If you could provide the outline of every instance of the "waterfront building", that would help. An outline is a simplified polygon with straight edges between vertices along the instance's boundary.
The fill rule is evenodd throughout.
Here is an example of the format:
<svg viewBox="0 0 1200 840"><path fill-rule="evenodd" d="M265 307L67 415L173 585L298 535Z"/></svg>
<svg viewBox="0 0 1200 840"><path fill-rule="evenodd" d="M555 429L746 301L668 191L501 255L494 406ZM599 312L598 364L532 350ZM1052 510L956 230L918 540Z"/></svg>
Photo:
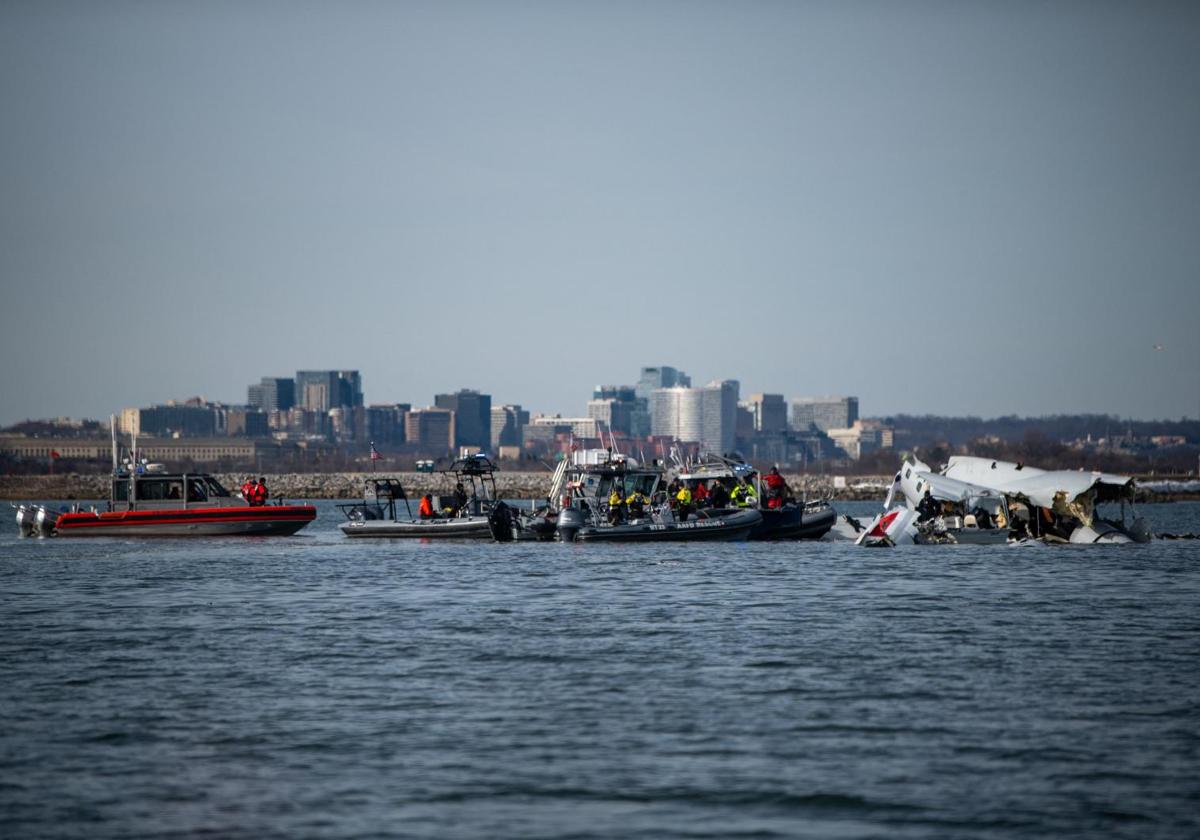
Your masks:
<svg viewBox="0 0 1200 840"><path fill-rule="evenodd" d="M455 434L456 416L454 411L438 407L428 407L421 409L412 409L405 414L405 436L407 444L418 451L441 455L455 449Z"/></svg>
<svg viewBox="0 0 1200 840"><path fill-rule="evenodd" d="M851 427L859 418L858 397L847 397L829 396L827 397L803 397L793 398L791 406L791 421L793 429L802 432L814 429L827 432L831 429L845 429Z"/></svg>
<svg viewBox="0 0 1200 840"><path fill-rule="evenodd" d="M454 412L454 447L477 447L484 450L490 445L491 431L491 396L475 390L464 389L452 394L440 394L435 396L435 407Z"/></svg>
<svg viewBox="0 0 1200 840"><path fill-rule="evenodd" d="M522 447L524 443L524 437L525 429L530 420L530 413L519 405L503 405L491 409L490 441L492 449L498 453L502 447Z"/></svg>
<svg viewBox="0 0 1200 840"><path fill-rule="evenodd" d="M258 385L248 385L248 406L267 413L274 411L287 411L295 405L295 379L291 378L269 377L263 377Z"/></svg>

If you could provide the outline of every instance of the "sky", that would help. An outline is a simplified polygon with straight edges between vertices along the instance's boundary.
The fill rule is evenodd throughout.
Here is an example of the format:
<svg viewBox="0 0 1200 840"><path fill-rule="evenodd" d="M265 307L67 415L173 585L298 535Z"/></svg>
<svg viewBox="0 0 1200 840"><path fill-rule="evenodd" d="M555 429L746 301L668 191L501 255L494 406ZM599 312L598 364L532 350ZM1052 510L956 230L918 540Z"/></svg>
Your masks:
<svg viewBox="0 0 1200 840"><path fill-rule="evenodd" d="M779 2L6 2L0 17L0 424L31 417L94 416L189 396L244 403L248 383L305 369L360 369L367 402L431 404L434 394L470 387L533 410L581 415L594 385L634 383L642 365L674 365L701 382L738 378L743 393L857 394L863 415L1108 413L1142 419L1200 416L1200 6L1193 3Z"/></svg>

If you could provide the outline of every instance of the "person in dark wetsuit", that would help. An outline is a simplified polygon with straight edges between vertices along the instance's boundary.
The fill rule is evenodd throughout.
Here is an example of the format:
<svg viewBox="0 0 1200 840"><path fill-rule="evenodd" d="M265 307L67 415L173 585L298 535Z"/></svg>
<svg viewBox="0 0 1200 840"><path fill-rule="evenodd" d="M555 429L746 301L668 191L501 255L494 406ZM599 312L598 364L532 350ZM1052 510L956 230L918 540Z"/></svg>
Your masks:
<svg viewBox="0 0 1200 840"><path fill-rule="evenodd" d="M936 517L940 512L940 507L936 501L931 496L930 490L926 489L925 493L918 505L917 509L919 516L917 520L923 522L928 521Z"/></svg>

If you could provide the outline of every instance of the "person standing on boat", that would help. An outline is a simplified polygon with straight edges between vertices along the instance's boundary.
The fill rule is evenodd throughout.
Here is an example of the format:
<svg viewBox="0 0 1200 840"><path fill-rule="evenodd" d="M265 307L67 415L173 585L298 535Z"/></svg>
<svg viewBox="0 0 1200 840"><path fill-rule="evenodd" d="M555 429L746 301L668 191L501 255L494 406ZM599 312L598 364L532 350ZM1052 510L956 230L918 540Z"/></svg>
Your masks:
<svg viewBox="0 0 1200 840"><path fill-rule="evenodd" d="M244 500L249 504L255 487L255 482L253 477L248 477L241 487L241 494Z"/></svg>
<svg viewBox="0 0 1200 840"><path fill-rule="evenodd" d="M433 507L431 494L426 494L422 496L419 508L419 518L423 520L431 519L435 518L435 513Z"/></svg>
<svg viewBox="0 0 1200 840"><path fill-rule="evenodd" d="M614 484L608 500L608 520L609 524L614 525L620 524L622 520L622 510L623 498L619 486Z"/></svg>
<svg viewBox="0 0 1200 840"><path fill-rule="evenodd" d="M676 501L676 512L680 522L685 521L692 509L693 496L690 490L685 483L681 483L675 497Z"/></svg>
<svg viewBox="0 0 1200 840"><path fill-rule="evenodd" d="M765 482L767 486L767 508L779 508L783 506L789 488L786 482L780 474L777 467L773 466L766 477Z"/></svg>
<svg viewBox="0 0 1200 840"><path fill-rule="evenodd" d="M707 507L709 503L709 493L704 481L696 480L693 492L693 500L697 508Z"/></svg>
<svg viewBox="0 0 1200 840"><path fill-rule="evenodd" d="M709 502L711 507L717 509L724 508L729 505L730 497L728 489L723 480L717 480L709 494Z"/></svg>
<svg viewBox="0 0 1200 840"><path fill-rule="evenodd" d="M466 507L468 499L464 486L461 482L457 482L452 496L453 508L451 516L457 516Z"/></svg>
<svg viewBox="0 0 1200 840"><path fill-rule="evenodd" d="M266 502L269 497L269 493L265 484L265 477L260 477L251 490L249 501L250 506L265 506Z"/></svg>
<svg viewBox="0 0 1200 840"><path fill-rule="evenodd" d="M638 490L635 490L626 500L628 512L631 518L637 519L643 517L645 506L649 503L647 497Z"/></svg>

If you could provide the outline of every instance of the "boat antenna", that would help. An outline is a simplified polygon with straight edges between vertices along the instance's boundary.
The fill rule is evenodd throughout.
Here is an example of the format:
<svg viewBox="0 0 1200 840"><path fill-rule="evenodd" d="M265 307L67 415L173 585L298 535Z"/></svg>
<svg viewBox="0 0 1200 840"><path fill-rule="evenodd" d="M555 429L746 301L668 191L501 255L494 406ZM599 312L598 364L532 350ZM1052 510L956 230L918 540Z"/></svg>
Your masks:
<svg viewBox="0 0 1200 840"><path fill-rule="evenodd" d="M115 415L110 413L110 429L112 445L112 469L114 476L117 472L118 468L118 449L115 425Z"/></svg>

